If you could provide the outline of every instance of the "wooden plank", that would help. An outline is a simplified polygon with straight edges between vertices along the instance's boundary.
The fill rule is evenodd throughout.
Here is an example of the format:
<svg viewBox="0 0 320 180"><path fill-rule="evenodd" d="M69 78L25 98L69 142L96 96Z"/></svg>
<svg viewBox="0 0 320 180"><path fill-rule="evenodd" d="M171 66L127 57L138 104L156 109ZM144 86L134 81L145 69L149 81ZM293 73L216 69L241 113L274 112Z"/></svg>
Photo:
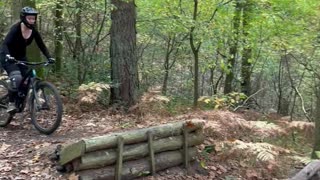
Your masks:
<svg viewBox="0 0 320 180"><path fill-rule="evenodd" d="M187 126L188 125L184 124L183 129L183 142L184 158L184 167L186 168L187 172L188 175L189 168L189 164L188 149L188 131Z"/></svg>
<svg viewBox="0 0 320 180"><path fill-rule="evenodd" d="M149 131L148 134L148 141L149 155L150 159L151 173L153 176L155 173L155 162L154 151L153 136L152 132Z"/></svg>
<svg viewBox="0 0 320 180"><path fill-rule="evenodd" d="M116 174L115 179L117 180L121 180L122 175L123 159L123 148L124 144L123 141L123 137L119 136L121 137L118 137L118 142L117 157L116 170Z"/></svg>

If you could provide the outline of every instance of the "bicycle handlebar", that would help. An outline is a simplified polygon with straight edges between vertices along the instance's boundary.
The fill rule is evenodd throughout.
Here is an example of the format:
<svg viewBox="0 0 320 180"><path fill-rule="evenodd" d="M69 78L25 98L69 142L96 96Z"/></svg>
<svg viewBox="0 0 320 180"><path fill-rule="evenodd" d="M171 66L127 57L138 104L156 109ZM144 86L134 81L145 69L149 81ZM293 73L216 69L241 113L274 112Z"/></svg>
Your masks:
<svg viewBox="0 0 320 180"><path fill-rule="evenodd" d="M26 66L40 66L38 65L49 66L47 65L51 64L55 62L46 61L40 62L32 62L22 61L18 60L13 57L9 56L11 55L6 55L6 61L13 62L17 64L23 65Z"/></svg>

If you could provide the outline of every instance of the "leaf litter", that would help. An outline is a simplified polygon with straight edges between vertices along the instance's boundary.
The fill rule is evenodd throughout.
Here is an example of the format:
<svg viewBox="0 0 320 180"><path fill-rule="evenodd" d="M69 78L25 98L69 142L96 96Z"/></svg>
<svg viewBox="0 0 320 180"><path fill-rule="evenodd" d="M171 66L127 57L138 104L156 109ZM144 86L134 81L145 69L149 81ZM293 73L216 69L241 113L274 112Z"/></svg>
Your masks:
<svg viewBox="0 0 320 180"><path fill-rule="evenodd" d="M285 169L279 176L279 166L286 161L289 169L296 165L303 157L293 151L278 146L258 141L267 138L288 135L288 128L310 129L313 125L295 123L296 125L288 126L289 122L249 121L243 118L242 113L235 113L227 111L195 111L177 116L164 116L156 114L146 113L141 116L141 113L135 114L115 114L109 110L99 110L99 109L81 114L77 113L64 114L62 126L53 134L49 136L45 136L40 134L33 128L27 119L14 119L12 124L5 128L0 128L0 179L63 179L73 180L78 178L76 174L62 174L56 171L55 163L50 160L50 156L58 145L77 141L85 137L92 137L117 131L121 131L152 126L162 123L168 123L176 121L196 119L201 119L206 121L206 125L204 130L206 137L205 144L199 147L199 153L197 163L193 163L191 169L191 175L187 175L182 167L175 167L157 173L154 177L149 176L140 178L142 179L213 179L218 178L233 179L245 179L252 178L256 179L273 178L281 178L289 176L289 170ZM278 158L282 156L288 158L295 156L291 160Z"/></svg>

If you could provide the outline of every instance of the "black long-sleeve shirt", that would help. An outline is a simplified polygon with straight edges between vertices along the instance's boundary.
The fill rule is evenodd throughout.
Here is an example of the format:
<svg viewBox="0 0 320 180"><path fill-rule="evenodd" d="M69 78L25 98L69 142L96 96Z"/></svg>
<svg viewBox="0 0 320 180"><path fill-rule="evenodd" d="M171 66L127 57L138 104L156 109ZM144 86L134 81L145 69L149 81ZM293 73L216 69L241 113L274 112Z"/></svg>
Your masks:
<svg viewBox="0 0 320 180"><path fill-rule="evenodd" d="M27 39L24 38L22 34L21 27L21 22L20 22L13 25L7 35L2 45L0 50L1 54L5 54L3 55L9 54L17 59L22 59L26 57L26 52L27 46L31 44L33 40L34 38L39 48L46 57L49 58L51 57L46 46L45 45L39 32L35 29L32 30L32 32L31 36Z"/></svg>

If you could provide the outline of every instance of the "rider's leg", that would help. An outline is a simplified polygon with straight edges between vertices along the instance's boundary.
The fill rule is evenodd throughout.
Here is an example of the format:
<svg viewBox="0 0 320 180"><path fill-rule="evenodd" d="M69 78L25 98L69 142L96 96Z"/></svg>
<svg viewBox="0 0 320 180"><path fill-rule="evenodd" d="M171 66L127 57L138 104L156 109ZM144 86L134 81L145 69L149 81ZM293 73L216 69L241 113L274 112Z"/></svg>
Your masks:
<svg viewBox="0 0 320 180"><path fill-rule="evenodd" d="M21 84L22 78L21 72L17 70L15 70L9 73L10 82L9 87L9 105L7 111L10 112L15 111L16 109L15 105L15 101L20 84Z"/></svg>
<svg viewBox="0 0 320 180"><path fill-rule="evenodd" d="M10 80L9 87L9 105L7 111L10 112L15 111L16 109L15 105L15 101L17 94L19 86L22 80L22 76L20 70L20 68L15 64L10 63L5 65L4 68L6 71L8 75Z"/></svg>

